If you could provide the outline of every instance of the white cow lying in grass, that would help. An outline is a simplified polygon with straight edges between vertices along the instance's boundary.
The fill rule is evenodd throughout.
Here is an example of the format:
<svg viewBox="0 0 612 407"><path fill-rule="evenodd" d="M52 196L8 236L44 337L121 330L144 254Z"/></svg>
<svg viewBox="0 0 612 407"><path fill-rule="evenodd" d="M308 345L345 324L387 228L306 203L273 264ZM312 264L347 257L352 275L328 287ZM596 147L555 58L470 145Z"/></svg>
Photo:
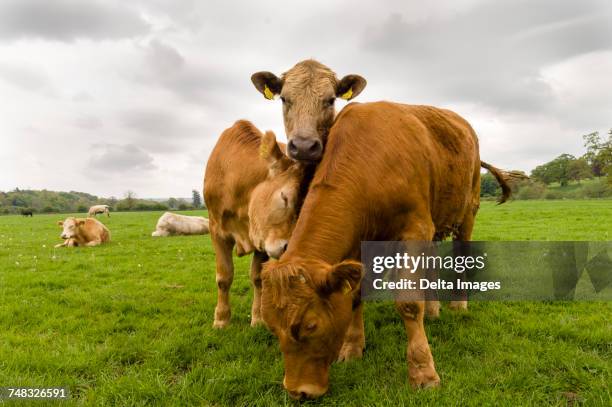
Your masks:
<svg viewBox="0 0 612 407"><path fill-rule="evenodd" d="M209 233L209 223L208 219L200 216L188 216L165 212L159 219L156 226L156 230L152 234L153 237L176 235L201 235Z"/></svg>
<svg viewBox="0 0 612 407"><path fill-rule="evenodd" d="M63 228L60 238L65 239L64 243L56 245L55 247L59 247L66 246L70 247L77 246L96 246L110 241L110 232L106 226L96 219L90 218L85 219L81 218L68 217L63 221L58 221L58 225Z"/></svg>

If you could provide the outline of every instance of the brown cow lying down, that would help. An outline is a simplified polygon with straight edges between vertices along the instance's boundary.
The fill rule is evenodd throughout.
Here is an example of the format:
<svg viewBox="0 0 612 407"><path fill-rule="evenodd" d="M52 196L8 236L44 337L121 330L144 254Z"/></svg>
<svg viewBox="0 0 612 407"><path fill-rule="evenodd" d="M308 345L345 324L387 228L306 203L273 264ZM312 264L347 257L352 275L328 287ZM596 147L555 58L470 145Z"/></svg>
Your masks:
<svg viewBox="0 0 612 407"><path fill-rule="evenodd" d="M329 368L333 361L360 357L365 344L360 296L361 264L353 259L360 259L360 242L368 240L429 241L451 235L458 240L470 240L479 203L480 165L477 135L466 121L451 111L425 106L414 106L385 102L348 105L339 115L329 134L325 153L315 173L287 249L278 262L265 264L262 276L262 318L279 339L284 358L284 386L293 398L315 398L327 392ZM424 301L396 301L396 307L403 320L408 339L407 350L408 380L415 387L437 386L440 382L424 329ZM494 170L494 176L504 185L504 200L510 191L498 170L484 163Z"/></svg>
<svg viewBox="0 0 612 407"><path fill-rule="evenodd" d="M278 257L284 251L296 219L297 207L306 188L300 188L305 167L286 158L277 142L274 133L268 131L264 136L251 122L240 120L223 132L209 158L205 173L204 194L208 209L211 238L216 256L216 278L218 289L218 296L213 327L220 328L226 326L230 319L229 293L234 273L232 251L235 246L238 257L253 253L250 272L254 293L251 317L251 325L261 322L260 309L261 287L261 264L270 257ZM252 201L258 202L258 211L249 211L249 206ZM285 189L278 187L279 183L286 184L286 179L291 180Z"/></svg>
<svg viewBox="0 0 612 407"><path fill-rule="evenodd" d="M153 237L176 235L203 235L209 233L209 221L205 217L197 216L186 216L169 212L165 212L159 219L156 226L156 230L152 234Z"/></svg>
<svg viewBox="0 0 612 407"><path fill-rule="evenodd" d="M60 237L65 240L64 243L56 245L55 247L69 246L69 247L78 246L96 246L110 241L110 232L104 224L97 220L92 218L85 219L81 218L68 217L63 221L58 221L58 225L63 227Z"/></svg>

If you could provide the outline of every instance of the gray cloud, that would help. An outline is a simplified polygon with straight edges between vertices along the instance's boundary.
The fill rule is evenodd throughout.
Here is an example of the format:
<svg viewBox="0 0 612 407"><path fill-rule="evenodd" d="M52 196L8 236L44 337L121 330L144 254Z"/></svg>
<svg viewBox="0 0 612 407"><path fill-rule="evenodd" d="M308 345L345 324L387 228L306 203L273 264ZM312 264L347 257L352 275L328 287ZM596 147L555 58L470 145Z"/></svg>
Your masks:
<svg viewBox="0 0 612 407"><path fill-rule="evenodd" d="M38 93L44 92L48 94L53 94L54 90L48 77L45 73L39 70L23 64L5 63L0 63L0 79L2 79L8 84L26 91Z"/></svg>
<svg viewBox="0 0 612 407"><path fill-rule="evenodd" d="M82 116L84 117L80 117L75 120L75 124L78 128L86 130L93 130L101 128L103 126L103 122L98 118L93 116Z"/></svg>
<svg viewBox="0 0 612 407"><path fill-rule="evenodd" d="M158 109L131 109L119 113L118 120L123 127L132 131L135 136L134 140L140 145L146 145L148 150L160 153L170 153L179 151L185 148L185 142L199 135L202 130L202 124L197 122L193 123L183 118L180 112L174 112L170 110Z"/></svg>
<svg viewBox="0 0 612 407"><path fill-rule="evenodd" d="M172 93L184 101L197 104L211 101L217 93L228 89L231 83L231 77L228 73L232 67L218 68L214 67L212 63L208 64L188 60L173 46L158 40L152 40L144 50L143 66L135 76L137 80L149 85L158 86Z"/></svg>
<svg viewBox="0 0 612 407"><path fill-rule="evenodd" d="M106 1L60 0L49 1L45 0L4 0L0 5L0 38L10 39L25 38L31 37L64 41L70 41L81 38L98 39L114 39L130 37L148 33L149 25L133 10L124 6L119 2L113 3Z"/></svg>
<svg viewBox="0 0 612 407"><path fill-rule="evenodd" d="M153 163L153 157L142 149L132 144L121 145L113 144L95 144L90 147L95 151L91 156L88 165L89 168L103 172L117 172L144 171L155 170L156 166Z"/></svg>
<svg viewBox="0 0 612 407"><path fill-rule="evenodd" d="M381 24L367 29L362 40L362 49L384 60L399 80L405 80L414 87L424 88L439 99L458 102L470 102L519 111L547 110L554 101L550 86L540 77L542 67L578 55L594 51L612 48L612 28L609 22L611 9L604 1L560 2L548 0L539 2L519 1L498 1L480 5L446 18L407 22L401 14L393 13Z"/></svg>

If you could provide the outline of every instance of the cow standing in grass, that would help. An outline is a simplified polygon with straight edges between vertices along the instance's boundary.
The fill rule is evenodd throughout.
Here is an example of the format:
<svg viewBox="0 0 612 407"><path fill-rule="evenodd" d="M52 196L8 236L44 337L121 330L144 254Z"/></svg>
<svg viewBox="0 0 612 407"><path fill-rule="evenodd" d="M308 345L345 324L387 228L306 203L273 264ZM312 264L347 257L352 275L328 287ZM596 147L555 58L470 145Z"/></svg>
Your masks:
<svg viewBox="0 0 612 407"><path fill-rule="evenodd" d="M65 239L64 243L56 245L55 247L61 247L65 246L69 247L80 246L96 246L110 241L110 232L106 226L96 219L90 218L85 219L81 218L68 217L63 221L58 221L58 225L62 227L62 232L60 238Z"/></svg>
<svg viewBox="0 0 612 407"><path fill-rule="evenodd" d="M162 237L176 235L204 235L209 233L209 220L204 217L198 216L187 216L169 212L165 212L159 219L156 225L156 230L152 234L153 237Z"/></svg>
<svg viewBox="0 0 612 407"><path fill-rule="evenodd" d="M283 153L284 145L277 144L275 135L270 131L263 135L251 122L240 120L222 133L208 160L205 174L204 195L208 210L210 233L216 257L216 277L218 296L213 326L217 328L225 327L230 321L229 291L233 281L234 270L232 252L234 248L238 257L252 253L250 276L254 291L251 315L251 326L261 322L260 306L261 298L261 265L270 257L278 257L284 251L297 216L297 207L306 188L301 188L306 170L302 165L287 158ZM277 188L278 179L284 176L291 181L286 189ZM256 211L249 211L250 202L257 202L260 209Z"/></svg>
<svg viewBox="0 0 612 407"><path fill-rule="evenodd" d="M90 217L94 217L98 215L96 214L106 214L108 218L109 216L110 218L109 206L107 205L95 205L89 208L88 215Z"/></svg>
<svg viewBox="0 0 612 407"><path fill-rule="evenodd" d="M361 357L365 344L360 293L362 266L356 259L360 259L360 242L368 240L429 241L450 236L459 241L470 240L479 202L481 165L477 137L470 125L456 113L432 107L379 102L348 105L339 115L330 131L325 154L315 173L287 249L278 262L266 264L262 276L262 318L279 340L284 359L284 386L293 398L315 398L328 390L329 367L334 360L347 360ZM437 386L440 382L424 329L424 301L398 299L395 306L403 320L408 340L407 348L408 380L415 388ZM504 187L504 201L510 191L500 171L490 166ZM465 308L467 302L459 301L455 308Z"/></svg>
<svg viewBox="0 0 612 407"><path fill-rule="evenodd" d="M25 208L27 209L21 209L20 212L22 216L26 217L28 216L33 217L33 210L29 208Z"/></svg>

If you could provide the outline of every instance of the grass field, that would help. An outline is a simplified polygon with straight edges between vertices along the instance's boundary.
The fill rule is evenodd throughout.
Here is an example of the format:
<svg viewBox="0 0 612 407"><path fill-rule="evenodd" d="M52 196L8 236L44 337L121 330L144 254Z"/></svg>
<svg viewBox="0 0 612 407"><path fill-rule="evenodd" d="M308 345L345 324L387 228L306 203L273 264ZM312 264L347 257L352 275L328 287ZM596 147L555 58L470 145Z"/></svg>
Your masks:
<svg viewBox="0 0 612 407"><path fill-rule="evenodd" d="M112 243L96 248L53 249L61 233L55 222L66 215L40 215L29 218L10 216L0 217L0 386L68 386L72 394L67 404L104 405L279 405L294 404L282 388L282 361L276 339L263 327L249 328L250 294L247 258L238 259L232 293L233 318L230 327L221 331L211 329L216 298L214 256L209 236L154 238L150 236L160 212L113 213L111 219L100 218L112 230ZM473 302L468 314L455 314L444 310L439 320L427 322L427 330L442 385L439 389L413 392L407 385L404 330L392 303L367 303L365 312L367 349L362 360L332 366L329 394L312 404L331 405L551 405L612 405L612 303ZM484 202L476 224L474 240L612 240L612 200L603 201L517 201L500 206Z"/></svg>

